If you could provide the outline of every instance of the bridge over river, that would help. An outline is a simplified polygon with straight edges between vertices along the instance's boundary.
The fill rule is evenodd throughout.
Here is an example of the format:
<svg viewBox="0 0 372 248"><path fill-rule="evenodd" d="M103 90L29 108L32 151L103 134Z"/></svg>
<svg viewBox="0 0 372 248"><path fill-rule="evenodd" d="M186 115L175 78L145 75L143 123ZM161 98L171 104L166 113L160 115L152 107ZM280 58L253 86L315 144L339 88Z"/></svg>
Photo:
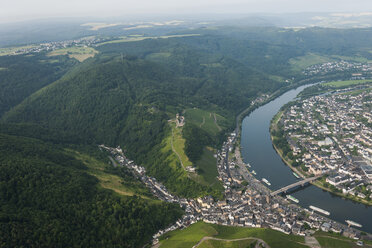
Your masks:
<svg viewBox="0 0 372 248"><path fill-rule="evenodd" d="M320 175L308 178L305 179L294 183L287 186L281 188L275 191L271 192L271 196L273 196L281 193L286 192L289 190L298 186L303 186L308 183L314 181L323 176L323 174L320 174Z"/></svg>
<svg viewBox="0 0 372 248"><path fill-rule="evenodd" d="M296 98L298 93L308 86L303 86L287 92L270 102L256 109L243 119L242 125L241 139L241 154L244 163L252 165L250 170L255 170L259 178L267 178L271 184L270 188L275 190L287 185L297 182L304 179L298 179L294 176L292 171L282 160L273 147L269 131L271 121L283 105L291 101ZM311 205L316 206L323 209L327 209L330 213L330 218L343 223L347 220L352 220L362 225L361 230L372 233L372 206L361 204L338 197L315 186L310 186L298 191L291 192L292 196L299 200L299 205L307 209ZM279 191L273 193L278 195ZM292 191L287 188L287 192Z"/></svg>

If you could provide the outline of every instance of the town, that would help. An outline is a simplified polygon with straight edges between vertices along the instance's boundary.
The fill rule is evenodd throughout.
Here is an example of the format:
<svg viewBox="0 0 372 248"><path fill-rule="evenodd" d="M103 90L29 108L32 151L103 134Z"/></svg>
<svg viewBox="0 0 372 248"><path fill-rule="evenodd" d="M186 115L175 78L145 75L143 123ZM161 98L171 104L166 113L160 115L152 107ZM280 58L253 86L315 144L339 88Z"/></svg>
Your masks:
<svg viewBox="0 0 372 248"><path fill-rule="evenodd" d="M278 126L283 129L290 149L288 156L292 161L301 176L320 175L327 173L322 185L333 192L345 195L353 199L360 199L364 203L372 202L372 144L371 139L372 125L372 98L371 83L363 87L352 87L336 91L336 92L319 96L315 96L296 102L283 113Z"/></svg>
<svg viewBox="0 0 372 248"><path fill-rule="evenodd" d="M351 72L352 74L352 79L365 79L366 77L370 77L372 72L372 64L368 63L353 62L342 60L340 61L334 62L330 62L319 64L313 65L306 68L303 72L303 74L309 76L320 75L324 75L331 72Z"/></svg>
<svg viewBox="0 0 372 248"><path fill-rule="evenodd" d="M360 231L331 220L315 212L318 208L311 209L305 209L278 195L272 196L270 190L266 187L249 172L249 165L244 163L241 158L239 149L235 149L237 137L236 131L229 135L227 140L217 154L217 166L219 177L223 184L225 199L217 201L209 196L196 199L190 199L180 198L171 194L163 185L154 178L147 176L145 168L136 164L125 156L120 148L112 148L101 145L99 147L110 152L115 159L121 166L125 166L131 170L135 176L141 180L151 191L157 198L169 202L178 203L185 211L185 215L174 224L164 230L160 230L153 237L153 245L158 244L160 236L170 231L186 227L198 221L202 221L215 224L245 227L256 227L269 228L280 231L287 234L294 234L304 236L313 234L315 230L330 231L337 233L342 233L344 236L356 239L360 238ZM318 213L324 212L319 208Z"/></svg>
<svg viewBox="0 0 372 248"><path fill-rule="evenodd" d="M99 43L101 43L112 39L107 38L104 38L93 36L88 36L90 37L85 37L77 39L71 40L62 41L50 42L32 45L19 47L19 48L15 47L9 55L17 55L34 53L47 52L55 51L55 50L67 48L72 47L91 47L95 46ZM1 56L1 52L0 50L0 54Z"/></svg>

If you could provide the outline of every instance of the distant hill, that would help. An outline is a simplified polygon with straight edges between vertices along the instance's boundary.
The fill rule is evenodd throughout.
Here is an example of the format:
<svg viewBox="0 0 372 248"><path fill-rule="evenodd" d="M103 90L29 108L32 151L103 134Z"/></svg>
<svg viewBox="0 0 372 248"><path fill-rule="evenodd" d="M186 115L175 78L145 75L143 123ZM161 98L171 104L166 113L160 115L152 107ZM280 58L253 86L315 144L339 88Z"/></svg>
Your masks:
<svg viewBox="0 0 372 248"><path fill-rule="evenodd" d="M158 202L125 168L113 169L107 162L107 154L100 154L96 145L103 143L110 146L120 145L127 156L138 164L145 166L148 174L160 181L174 194L190 198L208 195L221 199L223 189L217 178L215 151L220 148L228 133L235 128L235 117L259 96L280 93L299 84L324 80L323 76L309 78L300 72L308 66L334 60L369 61L372 57L370 48L371 29L287 29L272 27L213 27L207 26L190 30L172 30L172 35L166 36L166 29L157 29L139 35L139 40L117 37L114 42L105 42L94 47L99 53L81 63L68 58L68 54L50 57L42 53L0 57L0 246L49 247L59 243L61 247L79 246L88 247L122 246L127 247L142 247L155 231L175 221L182 213L177 206ZM350 77L351 71L324 75L330 78ZM176 127L176 114L185 116L185 126ZM183 167L187 164L195 166L196 173ZM79 27L73 35L87 34ZM121 26L112 28L118 33L123 31ZM161 33L162 37L149 37ZM195 34L186 36L176 34Z"/></svg>
<svg viewBox="0 0 372 248"><path fill-rule="evenodd" d="M27 97L38 90L62 77L64 74L76 64L74 61L64 57L55 58L52 60L43 54L30 56L23 55L13 56L0 56L0 116L10 109L23 101Z"/></svg>

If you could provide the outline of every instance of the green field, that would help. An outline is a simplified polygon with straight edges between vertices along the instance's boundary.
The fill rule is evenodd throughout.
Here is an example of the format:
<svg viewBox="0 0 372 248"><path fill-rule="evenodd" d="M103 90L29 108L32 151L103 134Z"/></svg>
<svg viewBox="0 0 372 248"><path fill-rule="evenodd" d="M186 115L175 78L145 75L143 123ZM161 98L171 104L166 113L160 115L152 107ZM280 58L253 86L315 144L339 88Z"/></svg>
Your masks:
<svg viewBox="0 0 372 248"><path fill-rule="evenodd" d="M314 234L314 236L318 241L321 245L322 247L333 248L343 248L354 247L358 247L356 244L356 240L339 235L341 234L322 232L319 231ZM365 246L363 247L372 247L372 242L370 241L363 241Z"/></svg>
<svg viewBox="0 0 372 248"><path fill-rule="evenodd" d="M12 47L0 48L0 56L13 55L21 53L20 51L26 49L28 49L36 47L35 45L30 45L26 46L18 46Z"/></svg>
<svg viewBox="0 0 372 248"><path fill-rule="evenodd" d="M293 67L294 70L299 71L300 71L310 66L323 63L331 62L335 61L335 60L329 57L319 55L312 53L308 53L307 55L290 59L289 62Z"/></svg>
<svg viewBox="0 0 372 248"><path fill-rule="evenodd" d="M167 144L166 149L172 148L173 154L173 167L177 170L177 160L185 168L189 166L196 166L198 169L198 173L190 173L189 177L195 181L205 186L209 186L218 191L222 191L223 189L220 181L216 178L218 175L216 164L217 162L214 156L214 150L209 147L204 148L203 153L201 159L197 161L195 165L191 162L187 156L184 151L185 144L185 140L182 136L182 127L176 127L175 123L171 123L172 132L173 136L167 138ZM172 147L172 142L173 144L173 150Z"/></svg>
<svg viewBox="0 0 372 248"><path fill-rule="evenodd" d="M349 248L353 247L353 243L349 242L351 241L346 241L332 238L322 237L318 237L315 239L317 239L319 243L322 247L333 248Z"/></svg>
<svg viewBox="0 0 372 248"><path fill-rule="evenodd" d="M350 80L346 81L335 81L322 84L325 86L337 87L336 88L340 87L351 86L359 84L367 83L368 82L372 82L372 80Z"/></svg>
<svg viewBox="0 0 372 248"><path fill-rule="evenodd" d="M217 135L225 126L226 119L223 117L215 113L203 110L201 109L193 108L191 109L186 109L184 116L185 116L186 122L190 122L198 126L212 135ZM215 119L216 117L216 121L215 123Z"/></svg>
<svg viewBox="0 0 372 248"><path fill-rule="evenodd" d="M286 81L285 80L285 78L281 76L275 75L269 75L269 78L275 81L282 82Z"/></svg>
<svg viewBox="0 0 372 248"><path fill-rule="evenodd" d="M157 53L152 53L146 56L146 59L155 60L159 60L170 57L171 55L171 53L169 52L161 52Z"/></svg>
<svg viewBox="0 0 372 248"><path fill-rule="evenodd" d="M309 247L304 244L304 237L291 235L286 235L280 232L268 229L256 228L230 227L204 223L205 222L198 222L182 230L178 230L165 234L162 238L160 248L189 248L195 245L204 237L212 237L229 240L230 239L251 238L258 238L264 240L270 247L275 248L279 247L288 248L294 248ZM231 242L216 241L217 245L216 247L240 247L238 246L231 246ZM202 247L211 247L209 246L199 246ZM229 246L224 246L225 244Z"/></svg>
<svg viewBox="0 0 372 248"><path fill-rule="evenodd" d="M198 248L244 248L255 247L250 245L255 245L255 242L257 242L253 239L246 239L248 240L232 241L228 241L210 240L206 240L199 245Z"/></svg>
<svg viewBox="0 0 372 248"><path fill-rule="evenodd" d="M299 96L303 97L307 97L311 96L318 95L335 90L336 89L341 89L349 87L356 86L359 84L365 84L372 85L372 80L370 79L368 80L357 80L337 81L327 82L325 83L314 85L305 89L301 92L300 92ZM370 89L366 89L358 90L360 89L356 89L342 94L355 94L360 93L360 92L365 90L369 90Z"/></svg>
<svg viewBox="0 0 372 248"><path fill-rule="evenodd" d="M82 162L88 168L87 172L91 175L96 177L99 181L99 185L103 188L111 190L122 196L131 196L136 195L142 198L146 199L150 199L148 190L139 181L135 182L131 182L131 184L125 182L123 178L119 176L109 172L108 170L114 166L110 163L105 163L90 156L89 155L72 150L66 150L67 153L72 155L78 160ZM155 199L151 199L155 201Z"/></svg>
<svg viewBox="0 0 372 248"><path fill-rule="evenodd" d="M347 61L352 61L362 63L370 63L371 61L372 60L367 60L369 59L363 57L359 57L355 56L356 57L342 56L334 55L330 57L334 58L339 59Z"/></svg>
<svg viewBox="0 0 372 248"><path fill-rule="evenodd" d="M363 92L368 92L372 90L371 86L370 88L361 89L357 90L344 93L342 94L347 95L353 95L353 96L361 94Z"/></svg>
<svg viewBox="0 0 372 248"><path fill-rule="evenodd" d="M0 48L0 56L12 55L16 55L17 54L22 53L23 48L24 49L28 49L36 47L36 45L30 45L26 46L12 47L3 48Z"/></svg>
<svg viewBox="0 0 372 248"><path fill-rule="evenodd" d="M58 49L48 53L48 56L52 56L67 55L71 58L74 58L81 62L91 57L93 57L99 52L94 49L95 48L87 47L70 47L68 48Z"/></svg>
<svg viewBox="0 0 372 248"><path fill-rule="evenodd" d="M166 161L172 169L172 170L177 171L177 174L181 177L187 177L187 171L182 168L181 163L176 153L173 151L172 146L173 139L174 139L171 131L165 138L162 142L162 147L161 152L164 154L169 154L166 159ZM175 144L173 144L173 147L175 147ZM177 148L176 151L180 148Z"/></svg>
<svg viewBox="0 0 372 248"><path fill-rule="evenodd" d="M214 156L215 153L212 148L208 147L204 147L202 158L196 162L196 166L199 170L199 174L204 180L207 184L218 190L223 190L221 183L217 178L218 174L217 169L217 161L215 157Z"/></svg>
<svg viewBox="0 0 372 248"><path fill-rule="evenodd" d="M122 36L115 40L103 42L98 44L99 46L109 44L127 42L134 42L143 40L148 39L163 39L172 38L183 37L196 36L200 36L200 34L185 34L183 35L177 35L159 36L150 36L136 35Z"/></svg>
<svg viewBox="0 0 372 248"><path fill-rule="evenodd" d="M173 138L173 147L176 152L179 156L181 160L184 167L192 166L192 163L187 156L184 151L185 144L185 140L182 136L182 128L180 127L175 127L177 126L173 123L170 125L172 126Z"/></svg>

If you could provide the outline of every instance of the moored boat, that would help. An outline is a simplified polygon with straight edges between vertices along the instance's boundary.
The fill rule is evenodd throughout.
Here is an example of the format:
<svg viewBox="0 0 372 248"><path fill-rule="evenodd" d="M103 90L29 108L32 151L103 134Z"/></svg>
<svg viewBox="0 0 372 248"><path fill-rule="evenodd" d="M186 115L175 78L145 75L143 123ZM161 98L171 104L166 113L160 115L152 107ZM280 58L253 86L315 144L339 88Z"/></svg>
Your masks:
<svg viewBox="0 0 372 248"><path fill-rule="evenodd" d="M271 186L271 184L266 178L262 178L262 181L268 185Z"/></svg>
<svg viewBox="0 0 372 248"><path fill-rule="evenodd" d="M310 207L308 207L314 211L316 211L325 215L330 215L330 212L327 211L317 207L310 205Z"/></svg>
<svg viewBox="0 0 372 248"><path fill-rule="evenodd" d="M296 198L290 195L286 195L286 198L296 203L299 203L299 200Z"/></svg>
<svg viewBox="0 0 372 248"><path fill-rule="evenodd" d="M350 226L355 226L361 228L362 226L362 225L353 221L349 220L345 220L346 223Z"/></svg>

